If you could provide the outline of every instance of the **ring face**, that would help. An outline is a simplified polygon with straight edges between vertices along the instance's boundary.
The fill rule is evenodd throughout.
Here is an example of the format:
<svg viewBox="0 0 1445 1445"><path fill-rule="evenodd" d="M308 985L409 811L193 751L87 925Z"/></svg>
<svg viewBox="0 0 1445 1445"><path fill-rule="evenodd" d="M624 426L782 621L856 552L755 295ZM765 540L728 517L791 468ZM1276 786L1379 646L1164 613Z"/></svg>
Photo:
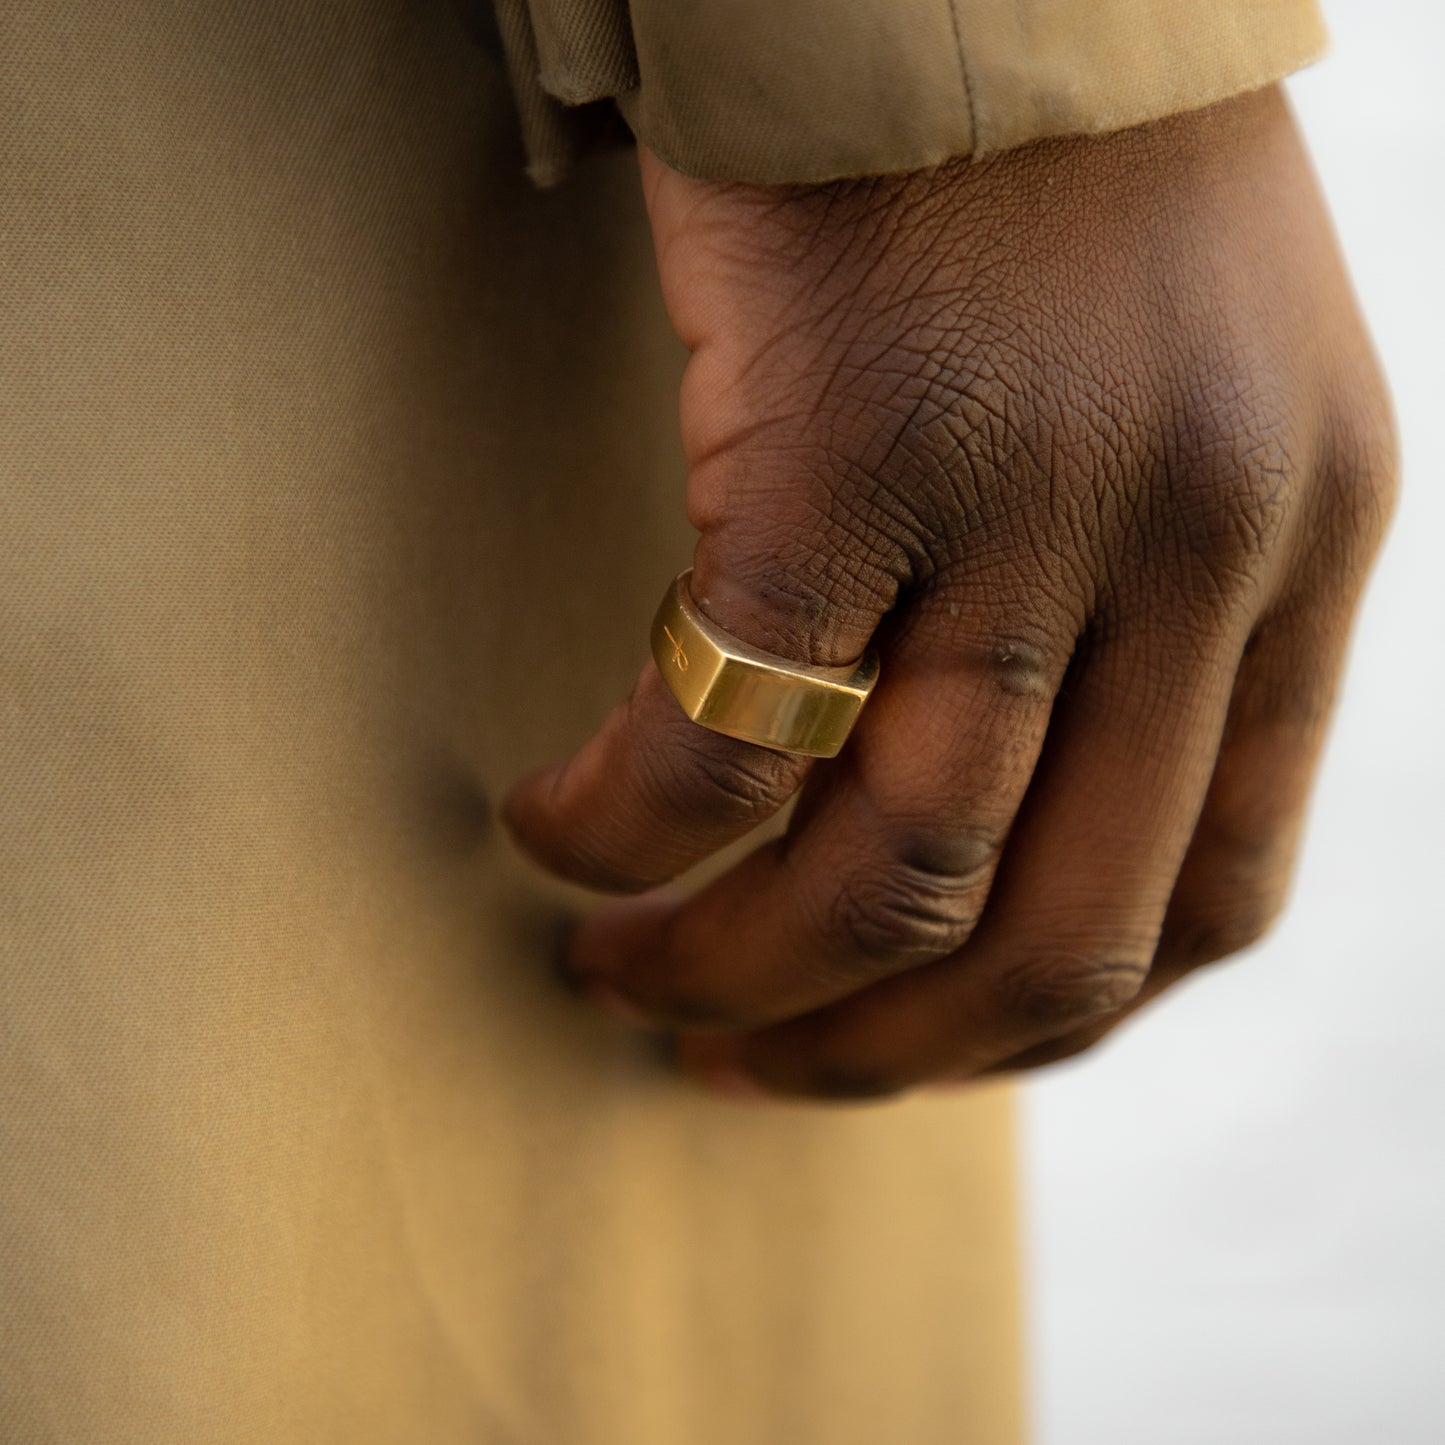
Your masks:
<svg viewBox="0 0 1445 1445"><path fill-rule="evenodd" d="M689 569L671 584L653 623L651 642L654 661L689 718L710 730L778 751L821 758L834 757L841 750L878 676L878 660L871 648L856 665L832 668L792 664L755 649L709 622L694 605L688 587Z"/></svg>

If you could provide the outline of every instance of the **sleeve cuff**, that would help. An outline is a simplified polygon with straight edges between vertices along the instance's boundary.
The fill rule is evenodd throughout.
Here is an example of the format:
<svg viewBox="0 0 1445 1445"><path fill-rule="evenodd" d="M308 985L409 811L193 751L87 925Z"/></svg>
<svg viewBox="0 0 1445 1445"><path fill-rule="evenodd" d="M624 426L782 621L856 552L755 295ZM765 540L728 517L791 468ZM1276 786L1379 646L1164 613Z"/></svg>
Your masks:
<svg viewBox="0 0 1445 1445"><path fill-rule="evenodd" d="M795 0L495 0L533 174L543 185L559 180L596 127L595 102L613 101L638 137L675 168L698 177L772 183L801 183L922 169L953 157L1000 151L1048 136L1107 132L1203 106L1270 83L1316 59L1328 43L1316 0L1076 0Z"/></svg>

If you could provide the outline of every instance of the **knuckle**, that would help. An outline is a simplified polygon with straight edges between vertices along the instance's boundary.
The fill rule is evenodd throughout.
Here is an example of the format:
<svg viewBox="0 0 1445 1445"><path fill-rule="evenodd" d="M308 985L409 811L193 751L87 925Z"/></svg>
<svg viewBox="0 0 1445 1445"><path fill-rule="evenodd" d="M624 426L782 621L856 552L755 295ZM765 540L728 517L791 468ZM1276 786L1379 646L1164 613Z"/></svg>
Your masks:
<svg viewBox="0 0 1445 1445"><path fill-rule="evenodd" d="M1233 797L1225 806L1212 810L1201 823L1166 918L1160 953L1167 951L1172 961L1191 967L1220 960L1255 945L1269 932L1282 913L1292 873L1298 829L1276 816L1267 802L1261 805L1253 797Z"/></svg>
<svg viewBox="0 0 1445 1445"><path fill-rule="evenodd" d="M1398 440L1393 415L1384 399L1337 425L1328 473L1328 506L1336 530L1343 535L1344 547L1351 556L1372 557L1382 542L1399 501Z"/></svg>
<svg viewBox="0 0 1445 1445"><path fill-rule="evenodd" d="M830 588L813 574L817 561L803 550L803 541L779 519L774 519L761 537L749 536L744 544L736 547L738 554L730 569L746 583L747 595L754 599L759 616L748 619L750 631L756 634L760 645L785 655L811 656L813 639L828 628L835 599ZM806 519L827 526L826 517L816 516ZM811 536L814 527L797 529L805 536ZM754 528L765 524L754 520ZM747 560L756 552L756 560Z"/></svg>
<svg viewBox="0 0 1445 1445"><path fill-rule="evenodd" d="M980 830L936 835L915 833L894 841L883 858L849 875L835 896L827 931L838 943L847 962L837 965L843 971L869 978L897 967L945 954L961 946L974 927L982 902L982 895L999 847L995 835Z"/></svg>
<svg viewBox="0 0 1445 1445"><path fill-rule="evenodd" d="M1270 887L1230 891L1228 898L1211 905L1196 906L1179 923L1169 952L1180 962L1191 967L1213 963L1252 947L1265 938L1277 921L1282 910L1283 888Z"/></svg>
<svg viewBox="0 0 1445 1445"><path fill-rule="evenodd" d="M951 584L930 606L930 630L952 658L967 664L989 688L1004 698L1046 703L1054 698L1073 652L1078 629L1075 615L1045 596L1038 577L1058 568L1034 554L1009 558L1007 579L983 577L979 568L967 584L956 592ZM982 628L979 624L980 604L991 610L1006 610L1017 625L1009 631Z"/></svg>
<svg viewBox="0 0 1445 1445"><path fill-rule="evenodd" d="M1295 464L1277 443L1266 438L1258 443L1253 455L1238 460L1224 473L1213 472L1204 483L1184 488L1171 488L1176 505L1172 508L1169 529L1175 546L1194 566L1185 568L1185 577L1203 576L1210 594L1226 600L1254 591L1268 567L1276 540L1282 531L1296 480Z"/></svg>
<svg viewBox="0 0 1445 1445"><path fill-rule="evenodd" d="M709 819L746 829L769 819L798 788L807 765L804 759L756 748L697 729L700 736L685 735L679 747L652 756L652 780L664 809L671 816L687 818L704 809Z"/></svg>
<svg viewBox="0 0 1445 1445"><path fill-rule="evenodd" d="M1148 974L1149 961L1130 953L1103 949L1068 953L1053 953L1021 960L1000 974L997 984L998 1003L1003 1013L1029 1033L1042 1033L1080 1026L1113 1014L1128 1006L1138 995Z"/></svg>
<svg viewBox="0 0 1445 1445"><path fill-rule="evenodd" d="M1045 698L1051 695L1063 670L1063 663L1056 649L1045 649L1017 637L996 641L988 652L989 667L1000 691L1010 696L1019 697Z"/></svg>
<svg viewBox="0 0 1445 1445"><path fill-rule="evenodd" d="M800 503L796 470L790 473L779 497L768 495L751 511L714 524L705 538L708 558L715 569L733 579L732 600L725 626L767 652L828 665L854 654L852 643L844 647L839 639L872 633L879 617L896 602L901 565L891 553L886 538L873 527L847 523L822 481L829 468L818 464L819 480L813 494Z"/></svg>
<svg viewBox="0 0 1445 1445"><path fill-rule="evenodd" d="M1237 379L1222 365L1217 373L1199 379L1196 395L1186 399L1175 419L1172 444L1162 459L1151 529L1166 542L1162 557L1189 594L1233 604L1242 594L1252 594L1263 580L1301 489L1305 469L1289 406L1279 397Z"/></svg>
<svg viewBox="0 0 1445 1445"><path fill-rule="evenodd" d="M713 801L723 811L743 822L762 821L784 803L793 791L798 771L773 761L773 754L754 758L741 755L720 756L702 752L696 756L695 766Z"/></svg>

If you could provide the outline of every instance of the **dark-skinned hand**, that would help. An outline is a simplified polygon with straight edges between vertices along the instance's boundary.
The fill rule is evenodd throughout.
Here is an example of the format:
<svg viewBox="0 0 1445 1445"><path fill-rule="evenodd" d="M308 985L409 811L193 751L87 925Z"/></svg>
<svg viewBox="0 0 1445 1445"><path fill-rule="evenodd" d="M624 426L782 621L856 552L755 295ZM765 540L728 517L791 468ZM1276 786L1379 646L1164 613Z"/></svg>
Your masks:
<svg viewBox="0 0 1445 1445"><path fill-rule="evenodd" d="M882 677L841 757L814 764L711 733L686 719L653 665L577 756L516 790L506 814L521 845L562 877L631 893L661 885L751 830L801 792L786 832L686 900L658 896L604 907L575 934L568 962L585 986L680 1036L681 1061L720 1085L815 1097L870 1097L1076 1053L1186 972L1254 942L1280 909L1355 610L1393 502L1393 434L1385 395L1307 159L1282 96L1274 89L1110 137L1061 140L907 176L778 189L690 180L643 152L642 173L666 307L691 356L680 400L698 606L724 629L782 658L837 666L877 646Z"/></svg>

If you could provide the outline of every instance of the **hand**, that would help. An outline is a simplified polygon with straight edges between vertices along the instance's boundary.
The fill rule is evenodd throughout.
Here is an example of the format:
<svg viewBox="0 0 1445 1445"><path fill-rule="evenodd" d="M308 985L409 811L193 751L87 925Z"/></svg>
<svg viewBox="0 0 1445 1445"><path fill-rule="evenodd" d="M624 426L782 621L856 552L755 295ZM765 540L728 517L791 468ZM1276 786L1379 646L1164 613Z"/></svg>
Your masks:
<svg viewBox="0 0 1445 1445"><path fill-rule="evenodd" d="M689 723L650 662L635 691L572 760L517 789L506 813L520 843L563 877L632 892L663 883L755 827L802 789L787 831L686 901L646 899L601 910L574 937L569 966L587 986L684 1035L682 1060L721 1084L824 1097L865 1097L1060 1058L1088 1044L1185 972L1255 941L1279 910L1357 599L1392 506L1394 459L1388 404L1308 165L1282 97L1272 90L1112 137L1063 140L909 176L780 189L692 181L644 152L642 170L666 306L692 356L680 401L698 606L725 629L783 658L838 665L878 645L882 678L842 756L818 765L728 739Z"/></svg>

